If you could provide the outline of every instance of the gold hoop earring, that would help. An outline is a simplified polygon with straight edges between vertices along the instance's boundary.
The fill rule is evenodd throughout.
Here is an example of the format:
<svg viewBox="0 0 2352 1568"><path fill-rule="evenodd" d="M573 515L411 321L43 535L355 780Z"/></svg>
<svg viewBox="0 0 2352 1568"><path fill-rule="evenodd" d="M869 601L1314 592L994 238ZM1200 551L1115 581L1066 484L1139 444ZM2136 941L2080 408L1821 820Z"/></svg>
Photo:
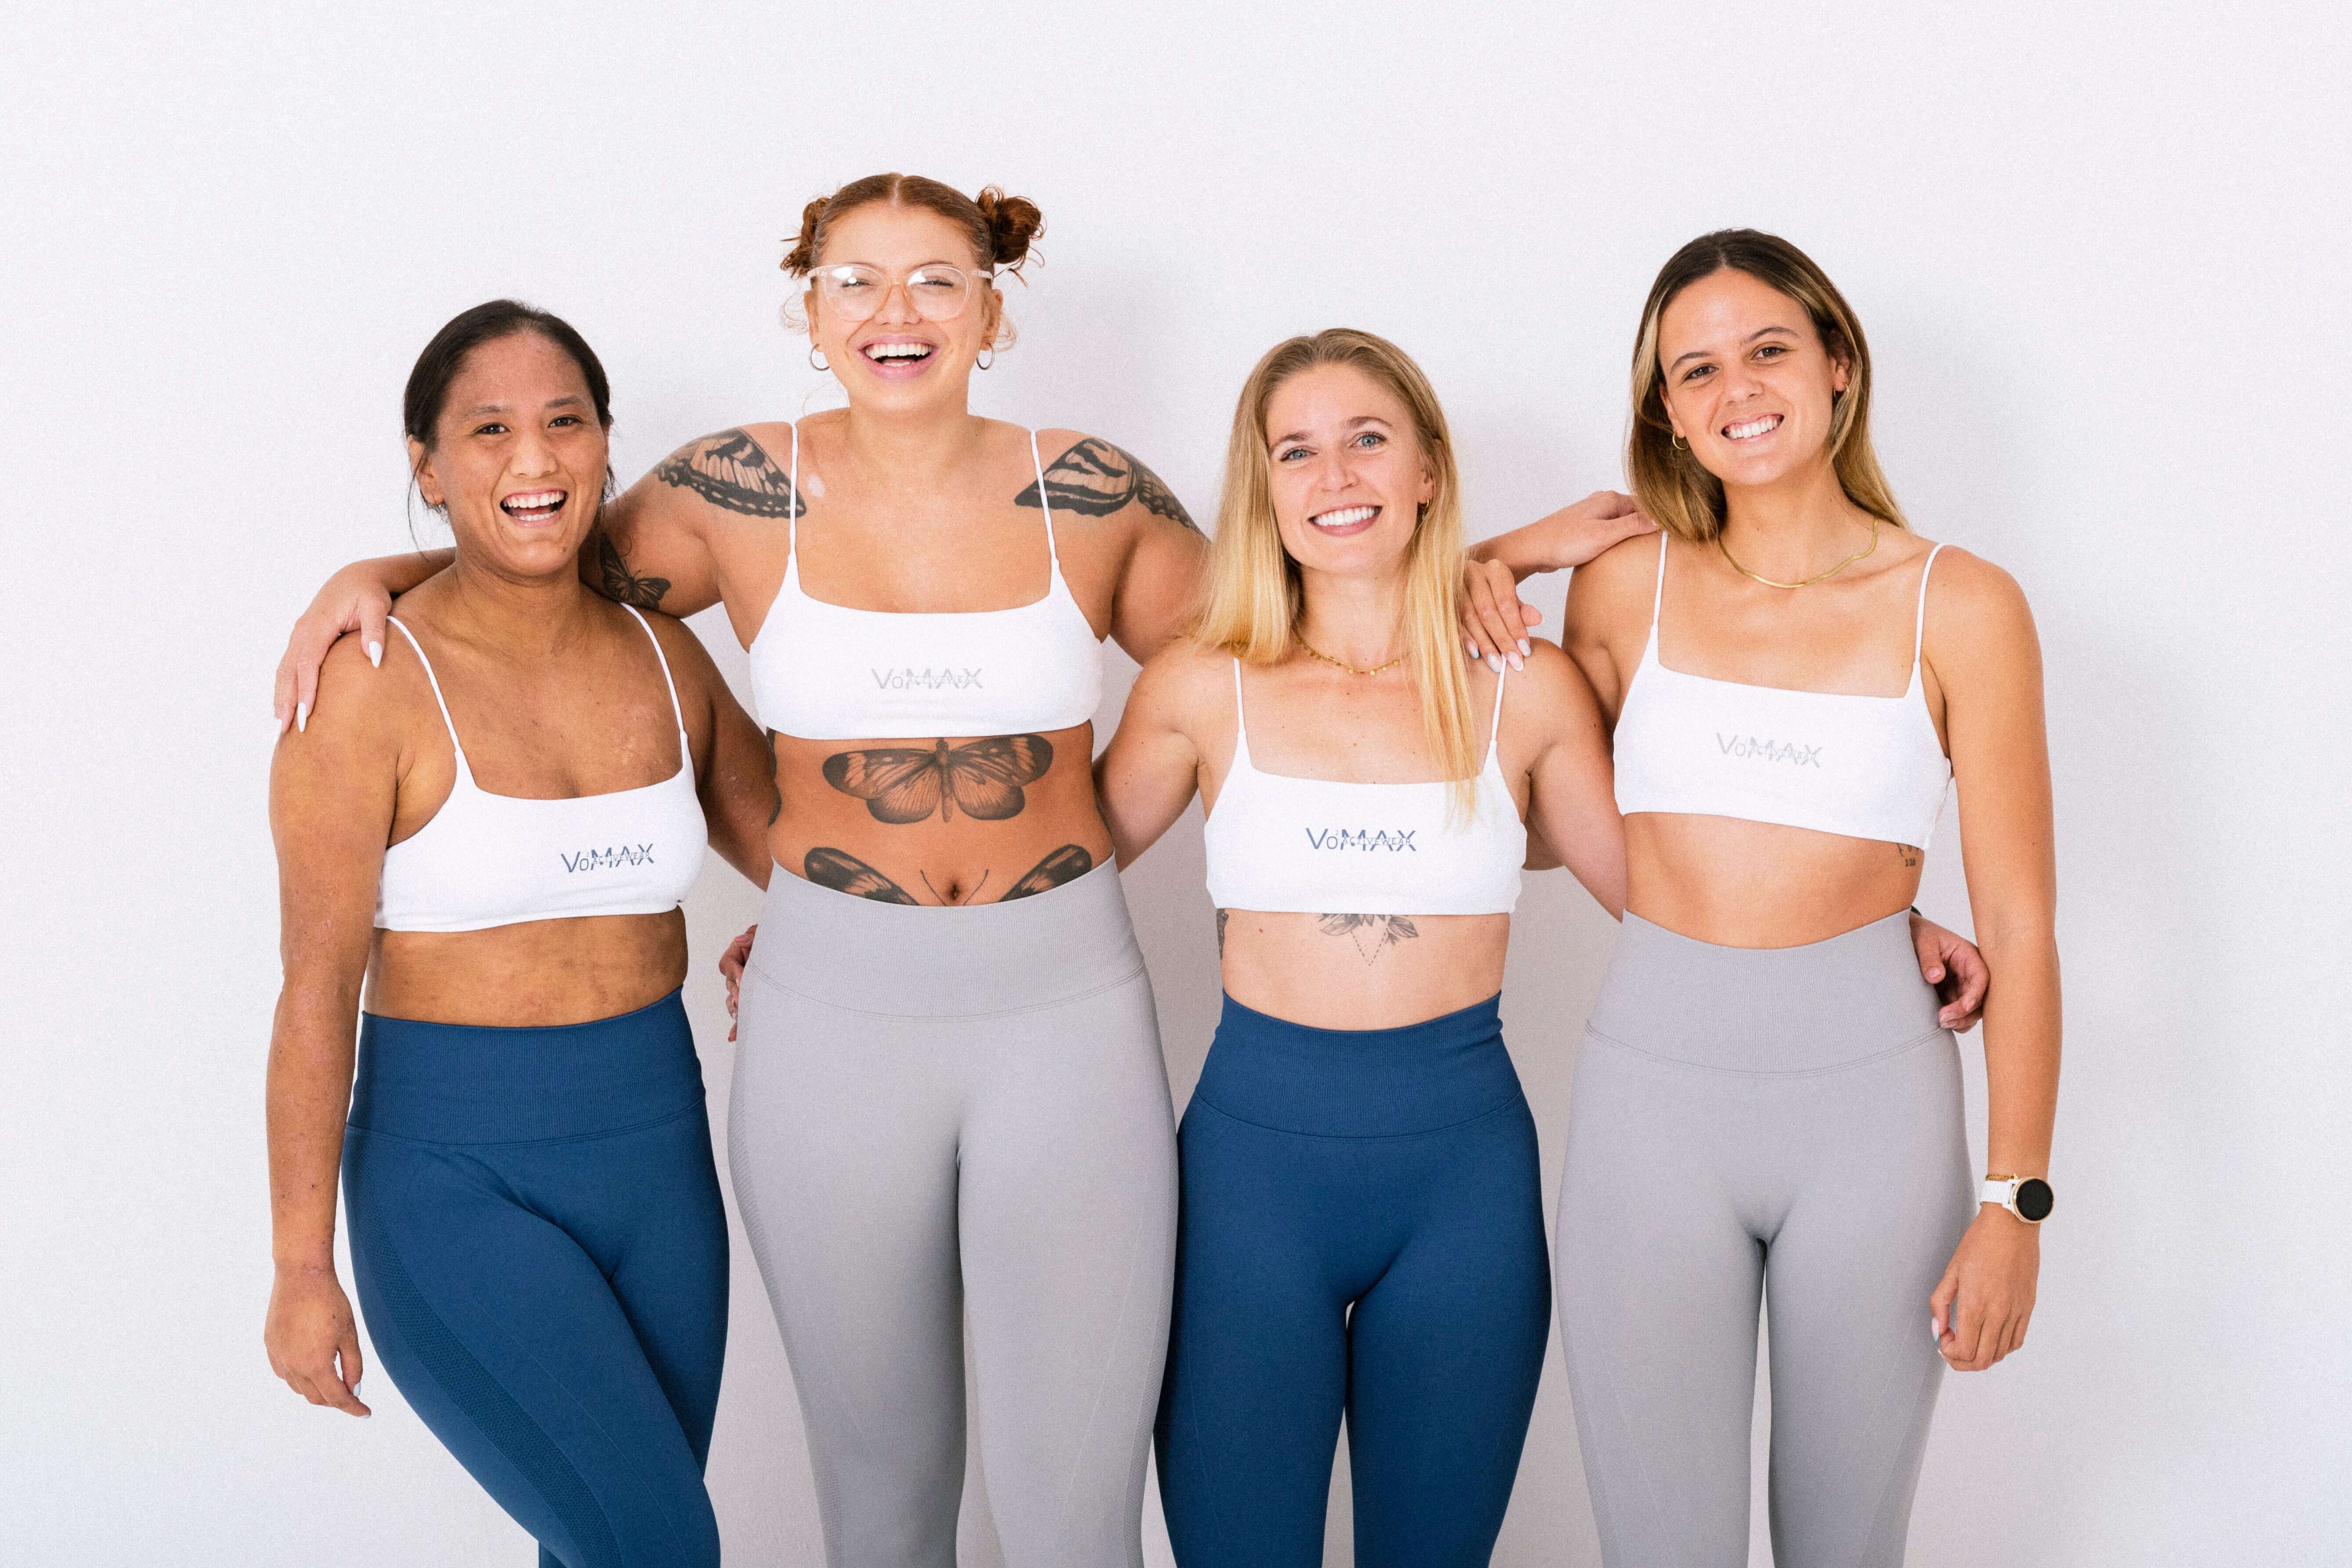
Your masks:
<svg viewBox="0 0 2352 1568"><path fill-rule="evenodd" d="M821 352L814 343L808 352L808 360L813 369L821 372L829 372L829 363L821 355Z"/></svg>
<svg viewBox="0 0 2352 1568"><path fill-rule="evenodd" d="M1688 451L1688 443L1678 434L1674 434L1671 438L1671 445L1674 449L1679 451Z"/></svg>

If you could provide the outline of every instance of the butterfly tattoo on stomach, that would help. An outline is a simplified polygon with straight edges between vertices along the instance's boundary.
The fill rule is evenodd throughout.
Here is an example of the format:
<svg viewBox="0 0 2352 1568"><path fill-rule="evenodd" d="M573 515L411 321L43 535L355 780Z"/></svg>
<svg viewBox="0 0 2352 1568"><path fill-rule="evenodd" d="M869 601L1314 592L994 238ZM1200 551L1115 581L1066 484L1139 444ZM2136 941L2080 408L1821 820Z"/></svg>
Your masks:
<svg viewBox="0 0 2352 1568"><path fill-rule="evenodd" d="M958 809L978 820L997 821L1017 816L1027 804L1024 786L1042 778L1052 767L1055 748L1043 735L1024 734L987 738L955 745L941 738L929 748L889 747L844 752L826 758L821 768L826 782L836 790L864 800L875 820L898 826L919 822L937 813L941 820L950 820Z"/></svg>

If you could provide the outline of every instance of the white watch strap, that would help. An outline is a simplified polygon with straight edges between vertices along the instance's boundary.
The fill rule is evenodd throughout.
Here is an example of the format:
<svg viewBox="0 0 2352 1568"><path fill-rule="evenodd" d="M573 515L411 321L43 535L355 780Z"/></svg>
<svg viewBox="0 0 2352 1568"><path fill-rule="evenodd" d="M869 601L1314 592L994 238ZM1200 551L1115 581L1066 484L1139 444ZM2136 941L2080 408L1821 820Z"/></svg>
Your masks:
<svg viewBox="0 0 2352 1568"><path fill-rule="evenodd" d="M1980 1196L1980 1203L1994 1204L2013 1210L2015 1192L2019 1179L2012 1178L2008 1180L1988 1180L1983 1183Z"/></svg>

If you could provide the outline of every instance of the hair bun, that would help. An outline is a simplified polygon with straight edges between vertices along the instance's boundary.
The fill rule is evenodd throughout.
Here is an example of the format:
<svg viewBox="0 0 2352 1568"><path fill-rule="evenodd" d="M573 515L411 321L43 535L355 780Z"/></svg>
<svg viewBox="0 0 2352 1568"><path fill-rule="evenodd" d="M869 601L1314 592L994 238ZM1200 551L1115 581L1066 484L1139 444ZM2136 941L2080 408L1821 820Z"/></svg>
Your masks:
<svg viewBox="0 0 2352 1568"><path fill-rule="evenodd" d="M992 266L1016 273L1029 257L1032 241L1043 233L1045 223L1040 208L1026 198L1008 195L993 185L982 188L975 202L987 224L992 240Z"/></svg>
<svg viewBox="0 0 2352 1568"><path fill-rule="evenodd" d="M832 198L828 195L812 199L804 207L799 236L781 264L782 269L797 276L804 276L814 267L819 227Z"/></svg>

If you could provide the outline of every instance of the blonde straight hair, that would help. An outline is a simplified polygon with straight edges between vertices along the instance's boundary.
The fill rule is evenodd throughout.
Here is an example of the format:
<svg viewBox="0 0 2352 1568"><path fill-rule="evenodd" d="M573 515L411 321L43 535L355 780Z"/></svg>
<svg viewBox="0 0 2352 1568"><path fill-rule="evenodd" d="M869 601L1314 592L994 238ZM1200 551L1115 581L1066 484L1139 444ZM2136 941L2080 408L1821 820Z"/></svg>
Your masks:
<svg viewBox="0 0 2352 1568"><path fill-rule="evenodd" d="M1751 229L1727 229L1702 236L1681 247L1662 268L1644 304L1632 363L1633 421L1625 466L1634 498L1650 517L1689 542L1706 543L1721 532L1727 512L1723 487L1685 447L1677 447L1664 405L1658 334L1662 312L1687 287L1721 270L1735 270L1756 278L1802 306L1826 352L1848 363L1848 386L1835 400L1828 445L1834 471L1848 500L1864 510L1896 527L1908 527L1874 454L1868 427L1872 382L1869 351L1860 323L1836 287L1810 258L1784 239Z"/></svg>
<svg viewBox="0 0 2352 1568"><path fill-rule="evenodd" d="M1259 361L1241 391L1230 435L1218 518L1201 602L1191 633L1200 642L1257 666L1277 663L1300 646L1297 629L1304 609L1300 570L1283 547L1272 503L1265 412L1276 390L1300 373L1323 365L1353 366L1394 395L1409 410L1422 459L1435 478L1434 494L1422 510L1407 552L1401 617L1409 669L1418 687L1425 743L1454 788L1454 811L1465 817L1474 805L1478 766L1458 605L1464 564L1459 475L1444 416L1427 378L1409 355L1391 342L1365 331L1336 327L1281 342Z"/></svg>

